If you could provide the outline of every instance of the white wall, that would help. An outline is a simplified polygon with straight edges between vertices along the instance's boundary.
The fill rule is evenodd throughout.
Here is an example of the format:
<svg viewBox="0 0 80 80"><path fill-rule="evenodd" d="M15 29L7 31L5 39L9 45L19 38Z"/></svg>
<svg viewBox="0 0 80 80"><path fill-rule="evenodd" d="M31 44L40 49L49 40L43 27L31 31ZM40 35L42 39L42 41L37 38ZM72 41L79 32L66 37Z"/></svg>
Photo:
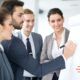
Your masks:
<svg viewBox="0 0 80 80"><path fill-rule="evenodd" d="M65 20L64 25L64 27L68 27L67 28L77 25L77 24L80 25L80 19L79 15L78 17L76 16L80 14L80 0L21 0L25 2L24 8L28 8L34 11L34 12L36 16L35 15L36 23L34 31L40 33L43 37L44 39L45 37L45 36L51 33L52 31L52 30L49 25L47 20L47 16L48 10L52 8L57 7L61 9L64 15ZM39 9L42 9L44 11L43 14L38 14Z"/></svg>

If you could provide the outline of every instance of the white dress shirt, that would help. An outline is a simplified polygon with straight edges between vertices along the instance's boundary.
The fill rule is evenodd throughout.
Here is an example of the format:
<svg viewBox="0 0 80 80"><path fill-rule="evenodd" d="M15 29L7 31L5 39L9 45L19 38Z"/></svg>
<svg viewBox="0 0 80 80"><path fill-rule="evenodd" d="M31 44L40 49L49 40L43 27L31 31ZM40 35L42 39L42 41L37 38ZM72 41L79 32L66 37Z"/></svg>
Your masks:
<svg viewBox="0 0 80 80"><path fill-rule="evenodd" d="M55 60L56 57L60 57L58 56L62 55L63 51L63 48L59 48L64 45L65 37L64 38L65 32L65 28L61 36L62 37L61 42L59 47L57 44L55 33L53 33L53 41L54 39L52 50L52 55Z"/></svg>
<svg viewBox="0 0 80 80"><path fill-rule="evenodd" d="M15 28L12 32L13 35L17 37L18 37L18 32L21 30L16 29Z"/></svg>
<svg viewBox="0 0 80 80"><path fill-rule="evenodd" d="M25 39L29 38L29 40L31 44L32 53L31 53L34 59L35 58L36 58L35 52L35 48L32 36L31 33L29 37L27 37L26 36L21 29L22 40L26 48L27 51L27 44L26 46L27 40ZM24 69L23 76L26 77L34 77L34 75L33 75L27 71L25 70Z"/></svg>

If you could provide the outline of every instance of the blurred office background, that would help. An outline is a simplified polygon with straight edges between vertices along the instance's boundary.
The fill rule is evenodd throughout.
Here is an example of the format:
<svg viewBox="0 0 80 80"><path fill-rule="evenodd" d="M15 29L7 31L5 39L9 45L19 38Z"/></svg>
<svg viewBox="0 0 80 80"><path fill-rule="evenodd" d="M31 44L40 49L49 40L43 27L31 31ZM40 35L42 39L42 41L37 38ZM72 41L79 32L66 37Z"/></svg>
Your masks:
<svg viewBox="0 0 80 80"><path fill-rule="evenodd" d="M65 20L64 25L65 28L66 26L69 30L70 27L75 27L80 26L80 0L20 0L24 2L24 8L28 8L32 10L35 14L35 24L34 31L41 34L43 38L44 39L46 35L50 34L52 31L51 27L49 26L47 18L47 14L49 10L50 9L56 7L60 8L62 11L64 15ZM0 0L0 3L3 1L5 0Z"/></svg>

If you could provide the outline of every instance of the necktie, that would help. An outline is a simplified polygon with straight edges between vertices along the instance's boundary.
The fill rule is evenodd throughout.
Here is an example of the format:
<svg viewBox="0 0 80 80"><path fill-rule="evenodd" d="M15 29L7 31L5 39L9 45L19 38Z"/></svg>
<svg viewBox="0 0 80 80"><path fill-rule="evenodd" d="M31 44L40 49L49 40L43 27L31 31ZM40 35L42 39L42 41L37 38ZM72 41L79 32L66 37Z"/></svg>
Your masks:
<svg viewBox="0 0 80 80"><path fill-rule="evenodd" d="M55 73L54 72L52 80L58 80L57 74Z"/></svg>
<svg viewBox="0 0 80 80"><path fill-rule="evenodd" d="M32 52L31 45L28 37L27 39L27 49L28 53L31 53Z"/></svg>

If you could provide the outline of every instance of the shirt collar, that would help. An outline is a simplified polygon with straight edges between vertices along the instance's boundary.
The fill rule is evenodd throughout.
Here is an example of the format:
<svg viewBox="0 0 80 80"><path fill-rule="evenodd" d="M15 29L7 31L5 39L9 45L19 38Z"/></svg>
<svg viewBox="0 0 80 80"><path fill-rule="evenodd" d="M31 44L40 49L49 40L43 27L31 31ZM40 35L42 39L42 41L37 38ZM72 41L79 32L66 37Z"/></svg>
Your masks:
<svg viewBox="0 0 80 80"><path fill-rule="evenodd" d="M64 29L61 36L62 36L62 39L64 37L65 33L65 29ZM53 34L53 38L56 39L56 36L54 31Z"/></svg>
<svg viewBox="0 0 80 80"><path fill-rule="evenodd" d="M62 39L60 45L60 46L64 45L65 37L64 38L65 34L65 29L64 27L64 32L63 30L61 37L62 35ZM56 39L56 36L54 32L53 34L53 39L57 40Z"/></svg>

